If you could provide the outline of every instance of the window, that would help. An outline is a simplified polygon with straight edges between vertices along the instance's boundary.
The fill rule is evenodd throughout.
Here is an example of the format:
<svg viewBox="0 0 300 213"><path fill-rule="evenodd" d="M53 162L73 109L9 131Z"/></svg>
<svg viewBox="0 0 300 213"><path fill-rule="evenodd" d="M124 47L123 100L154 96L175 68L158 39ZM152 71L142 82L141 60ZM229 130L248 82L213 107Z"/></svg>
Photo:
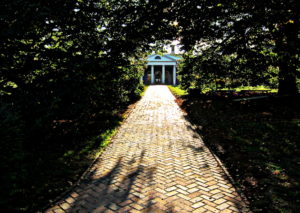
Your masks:
<svg viewBox="0 0 300 213"><path fill-rule="evenodd" d="M161 57L160 56L156 56L155 59L161 59Z"/></svg>

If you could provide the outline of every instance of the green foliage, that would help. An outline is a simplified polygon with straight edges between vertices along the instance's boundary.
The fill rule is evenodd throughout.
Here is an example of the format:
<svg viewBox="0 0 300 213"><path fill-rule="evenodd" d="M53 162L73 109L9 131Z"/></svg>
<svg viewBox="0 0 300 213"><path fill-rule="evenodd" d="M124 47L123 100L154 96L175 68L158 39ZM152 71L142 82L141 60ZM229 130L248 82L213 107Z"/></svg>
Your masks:
<svg viewBox="0 0 300 213"><path fill-rule="evenodd" d="M65 1L55 0L47 2L41 1L12 0L1 3L0 30L0 80L1 132L1 156L5 156L1 162L1 168L9 169L1 182L4 187L1 191L1 206L5 212L26 211L31 212L35 211L49 199L55 197L69 186L67 181L74 182L80 173L90 161L86 156L93 149L99 148L90 138L111 130L118 124L120 112L129 104L138 99L143 88L139 80L143 73L144 65L140 60L150 48L151 44L161 39L160 29L165 28L167 33L162 37L169 39L174 32L173 27L163 20L169 16L162 11L170 6L172 2L164 2L158 5L152 1L96 1L92 0L72 1ZM96 141L102 144L103 138Z"/></svg>
<svg viewBox="0 0 300 213"><path fill-rule="evenodd" d="M145 93L149 86L145 85L143 85L143 89L141 93L140 94L141 98L142 97L146 94Z"/></svg>
<svg viewBox="0 0 300 213"><path fill-rule="evenodd" d="M243 85L250 85L254 86L263 84L271 86L278 86L278 92L282 95L294 95L298 93L296 85L299 74L299 55L300 39L299 35L300 29L298 2L294 0L283 2L279 0L262 2L260 1L250 1L241 0L216 2L212 1L183 1L179 0L174 2L174 10L178 23L179 36L186 51L197 57L186 55L185 65L181 71L182 76L182 82L186 89L190 83L192 87L197 87L201 89L204 85L217 88L218 86L216 82L220 80L235 87Z"/></svg>
<svg viewBox="0 0 300 213"><path fill-rule="evenodd" d="M1 3L0 28L0 55L1 157L1 167L8 170L2 182L1 199L2 210L7 212L22 211L35 211L42 205L31 201L42 200L42 203L50 197L54 197L65 189L61 184L55 185L55 181L69 181L69 177L77 178L73 171L77 166L72 163L81 149L86 153L95 146L90 144L88 139L114 128L118 121L118 114L130 103L139 97L143 87L140 82L144 66L140 61L151 48L153 44L162 45L164 41L180 37L186 51L197 53L196 57L187 55L181 73L182 89L208 87L212 88L245 86L265 84L272 87L278 85L280 94L297 94L295 83L299 70L299 14L296 10L297 2L293 0L284 3L278 0L265 2L240 0L215 2L211 1L165 1L153 0L129 1L125 0L99 1L92 0L68 1L54 0L48 1L6 0ZM51 184L46 184L50 177L54 180ZM50 188L56 189L45 193ZM43 166L47 164L47 172ZM64 160L71 156L70 161ZM176 19L178 25L173 24Z"/></svg>
<svg viewBox="0 0 300 213"><path fill-rule="evenodd" d="M239 66L236 67L232 65L234 58L224 55L210 53L206 52L205 54L201 54L197 56L189 55L184 56L185 59L179 71L182 81L182 85L185 89L192 88L198 88L203 91L208 89L211 90L215 90L225 88L234 88L242 86L252 86L263 85L268 86L274 88L278 88L278 69L271 66L267 67L269 68L263 72L255 72L248 66L243 68Z"/></svg>
<svg viewBox="0 0 300 213"><path fill-rule="evenodd" d="M28 177L28 172L24 161L27 154L28 154L24 148L24 125L20 119L19 115L15 111L13 106L7 104L0 107L0 148L0 160L1 162L0 167L2 174L0 179L1 183L1 198L6 197L6 199L0 199L0 206L13 205L13 202L16 198L21 200L24 195L24 188L20 188L20 187Z"/></svg>
<svg viewBox="0 0 300 213"><path fill-rule="evenodd" d="M179 97L184 96L188 94L186 90L181 89L180 86L176 86L175 88L175 86L171 86L169 85L168 87L175 96Z"/></svg>
<svg viewBox="0 0 300 213"><path fill-rule="evenodd" d="M232 176L244 192L250 202L250 206L254 212L297 212L300 206L299 200L300 188L299 152L300 148L298 141L300 136L299 113L299 100L286 98L275 98L247 101L249 102L233 102L230 98L220 97L212 97L208 95L202 95L201 98L194 99L187 99L183 105L193 122L199 126L199 130L204 140L221 159L225 164Z"/></svg>

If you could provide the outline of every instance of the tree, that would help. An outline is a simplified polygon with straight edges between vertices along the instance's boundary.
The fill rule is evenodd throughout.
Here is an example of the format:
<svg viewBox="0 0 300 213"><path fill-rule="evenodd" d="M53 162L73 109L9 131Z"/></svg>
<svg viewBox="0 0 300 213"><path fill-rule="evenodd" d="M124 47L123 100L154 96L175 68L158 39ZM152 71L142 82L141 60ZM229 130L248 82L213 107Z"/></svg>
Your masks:
<svg viewBox="0 0 300 213"><path fill-rule="evenodd" d="M299 46L300 48L299 33L300 26L299 19L299 2L294 0L284 1L277 0L269 1L246 1L242 0L228 1L187 1L179 0L174 3L174 8L179 26L179 34L182 39L182 43L187 50L195 50L195 46L206 44L205 49L200 51L204 54L213 54L217 53L231 57L235 57L230 62L232 66L241 66L241 63L247 66L249 71L254 74L259 72L263 73L271 66L279 68L279 95L293 95L298 93L296 84L296 80L299 75Z"/></svg>
<svg viewBox="0 0 300 213"><path fill-rule="evenodd" d="M143 73L143 65L140 60L150 48L150 44L164 37L169 38L174 32L167 20L168 13L166 9L171 7L171 2L149 1L145 0L139 1L116 0L108 1L82 0L52 1L4 0L1 4L0 27L0 126L6 130L0 132L1 143L0 148L1 161L0 168L5 175L1 176L1 205L7 212L24 211L35 211L37 207L29 201L32 195L32 178L41 174L35 170L42 167L45 157L38 154L43 150L50 151L57 146L61 155L69 147L80 147L79 138L83 138L90 122L98 122L101 128L97 129L98 134L107 128L111 117L117 115L119 111L137 96L141 86L139 79ZM22 178L16 175L15 170L22 174ZM71 140L64 140L69 133ZM166 34L161 35L161 30L166 30Z"/></svg>

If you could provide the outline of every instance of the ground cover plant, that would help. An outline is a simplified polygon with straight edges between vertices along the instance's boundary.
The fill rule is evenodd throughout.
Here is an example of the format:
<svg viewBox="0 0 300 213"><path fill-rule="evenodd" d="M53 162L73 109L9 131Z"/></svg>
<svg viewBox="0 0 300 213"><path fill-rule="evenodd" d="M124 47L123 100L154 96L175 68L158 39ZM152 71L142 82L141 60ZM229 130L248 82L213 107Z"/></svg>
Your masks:
<svg viewBox="0 0 300 213"><path fill-rule="evenodd" d="M43 135L45 133L34 132L27 138L34 139L33 136L41 138L40 145L28 145L24 144L23 133L24 127L16 121L13 123L7 112L1 112L0 115L2 119L1 128L1 136L6 140L2 142L10 142L10 144L2 145L1 151L6 154L1 156L2 166L4 173L0 180L8 185L2 185L1 203L6 211L27 212L42 210L63 193L71 188L78 181L80 177L93 161L104 149L107 146L121 122L127 116L128 112L126 105L124 107L106 114L100 113L86 120L59 120L53 121L52 130ZM9 193L7 197L6 191Z"/></svg>
<svg viewBox="0 0 300 213"><path fill-rule="evenodd" d="M211 93L199 95L197 97L183 96L181 101L177 101L188 114L189 118L198 126L198 130L204 141L225 164L235 181L247 197L250 202L251 209L255 212L296 212L300 207L300 202L299 198L300 190L300 175L299 164L300 160L299 153L300 149L299 145L300 131L300 101L299 97L280 97L273 95L263 99L235 101L237 99L248 98L242 94L232 97L228 97L217 95ZM179 93L175 93L180 99ZM255 97L260 96L257 93Z"/></svg>
<svg viewBox="0 0 300 213"><path fill-rule="evenodd" d="M158 28L164 26L159 24L153 25L145 19L140 18L141 15L151 14L151 21L159 20L166 15L160 12L154 15L153 10L157 10L156 4L115 1L42 1L12 0L1 3L0 30L0 148L0 168L2 172L0 183L0 204L3 212L33 212L41 208L76 181L82 172L91 161L95 149L104 146L107 137L111 135L121 119L122 112L130 104L137 100L143 90L143 86L140 81L145 64L143 60L150 48L149 44L159 38ZM137 13L129 12L136 9ZM142 36L145 32L149 36ZM123 24L118 20L124 20Z"/></svg>
<svg viewBox="0 0 300 213"><path fill-rule="evenodd" d="M296 0L291 0L284 2L280 0L264 1L247 1L243 0L225 1L216 2L212 1L179 1L174 2L174 11L176 15L181 41L187 53L184 57L184 64L181 73L181 83L186 89L192 86L202 90L202 87L208 85L215 88L227 86L231 88L243 85L254 86L263 84L278 88L279 95L294 95L298 93L297 85L299 74L299 49L300 45L299 32L300 28L299 15L299 4Z"/></svg>
<svg viewBox="0 0 300 213"><path fill-rule="evenodd" d="M189 93L187 91L182 89L178 86L176 87L172 86L168 86L168 87L171 91L172 93L179 97L182 96L186 95Z"/></svg>
<svg viewBox="0 0 300 213"><path fill-rule="evenodd" d="M109 1L83 0L53 1L4 0L1 6L0 27L0 168L2 172L0 194L1 210L8 212L31 212L40 208L49 199L42 195L47 186L47 178L52 179L54 185L49 186L48 196L53 198L63 190L62 185L54 186L57 180L74 181L77 177L71 172L78 167L70 164L75 159L91 159L82 155L89 156L94 146L98 147L113 130L120 120L120 113L131 103L139 97L143 87L140 80L143 75L146 55L150 54L153 44L159 44L167 40L180 39L186 53L180 71L179 81L184 89L194 88L194 94L208 87L212 90L238 87L242 85L255 86L262 84L278 90L278 95L293 96L298 95L299 79L299 52L300 42L299 1L293 0L252 1L244 0L223 1L165 0L113 0ZM278 116L286 111L287 117L281 116L277 120L289 119L289 110L278 109ZM211 108L204 104L206 110ZM294 126L287 121L287 125Z"/></svg>

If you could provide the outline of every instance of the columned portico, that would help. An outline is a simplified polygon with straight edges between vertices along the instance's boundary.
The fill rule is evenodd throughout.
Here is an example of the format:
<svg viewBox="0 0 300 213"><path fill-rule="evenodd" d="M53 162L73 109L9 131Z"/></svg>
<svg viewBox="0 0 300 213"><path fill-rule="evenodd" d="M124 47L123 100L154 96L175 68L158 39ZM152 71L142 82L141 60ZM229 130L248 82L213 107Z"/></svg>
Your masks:
<svg viewBox="0 0 300 213"><path fill-rule="evenodd" d="M151 65L151 84L154 84L154 78L155 80L154 73L154 65Z"/></svg>
<svg viewBox="0 0 300 213"><path fill-rule="evenodd" d="M162 65L162 84L165 84L165 65Z"/></svg>
<svg viewBox="0 0 300 213"><path fill-rule="evenodd" d="M144 83L149 84L170 84L175 85L177 84L176 73L176 69L178 62L181 58L176 56L166 55L162 56L158 55L152 55L147 58L148 64L147 62L148 67L147 72L146 70L143 80L144 78Z"/></svg>
<svg viewBox="0 0 300 213"><path fill-rule="evenodd" d="M173 66L173 85L176 85L176 66Z"/></svg>

